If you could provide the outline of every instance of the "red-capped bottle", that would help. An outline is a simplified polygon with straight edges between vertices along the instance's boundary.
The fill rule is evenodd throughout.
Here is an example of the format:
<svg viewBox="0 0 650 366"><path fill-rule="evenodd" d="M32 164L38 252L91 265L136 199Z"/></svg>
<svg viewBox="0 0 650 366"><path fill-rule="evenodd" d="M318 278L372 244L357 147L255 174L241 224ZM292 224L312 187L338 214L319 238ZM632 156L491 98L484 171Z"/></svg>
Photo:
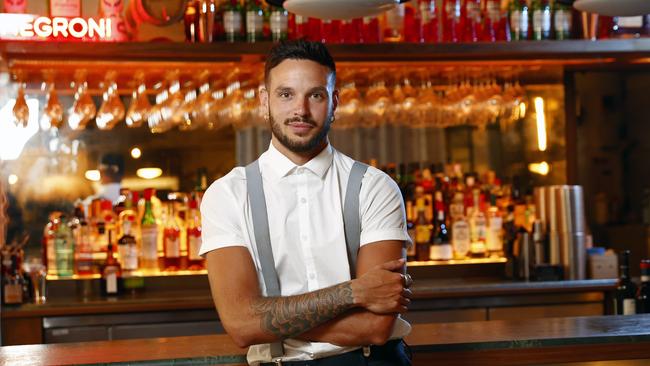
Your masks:
<svg viewBox="0 0 650 366"><path fill-rule="evenodd" d="M376 16L367 16L363 18L362 43L377 43L381 42L381 30L379 18Z"/></svg>
<svg viewBox="0 0 650 366"><path fill-rule="evenodd" d="M462 8L462 0L443 0L443 38L445 42L451 42L455 43L460 42L463 38Z"/></svg>
<svg viewBox="0 0 650 366"><path fill-rule="evenodd" d="M112 231L108 232L109 243L107 247L107 258L102 269L102 275L100 283L101 285L101 291L104 296L117 296L121 294L123 290L122 271L119 261L115 258L114 251L114 245L112 242Z"/></svg>
<svg viewBox="0 0 650 366"><path fill-rule="evenodd" d="M349 20L344 20L342 23L343 43L352 44L357 44L362 42L363 34L363 18L356 18Z"/></svg>

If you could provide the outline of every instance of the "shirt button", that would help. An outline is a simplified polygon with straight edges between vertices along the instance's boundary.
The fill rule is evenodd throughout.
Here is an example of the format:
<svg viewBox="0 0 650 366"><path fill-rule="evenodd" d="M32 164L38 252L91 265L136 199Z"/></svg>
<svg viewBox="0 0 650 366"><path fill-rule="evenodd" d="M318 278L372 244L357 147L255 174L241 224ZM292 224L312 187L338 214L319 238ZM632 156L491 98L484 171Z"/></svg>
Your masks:
<svg viewBox="0 0 650 366"><path fill-rule="evenodd" d="M315 274L311 273L310 275L309 273L309 278L310 280L314 280L315 278Z"/></svg>
<svg viewBox="0 0 650 366"><path fill-rule="evenodd" d="M307 202L306 197L305 199L304 197L300 199L300 201L303 205L304 204Z"/></svg>

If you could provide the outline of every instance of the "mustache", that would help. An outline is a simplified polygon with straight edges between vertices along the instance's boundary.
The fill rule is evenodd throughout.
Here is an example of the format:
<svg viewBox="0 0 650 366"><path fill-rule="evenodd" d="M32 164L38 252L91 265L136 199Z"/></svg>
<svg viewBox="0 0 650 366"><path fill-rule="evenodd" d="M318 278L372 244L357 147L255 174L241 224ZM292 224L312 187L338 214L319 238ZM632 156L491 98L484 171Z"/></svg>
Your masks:
<svg viewBox="0 0 650 366"><path fill-rule="evenodd" d="M312 119L310 118L294 117L292 118L286 119L284 122L285 125L296 122L308 124L315 127L317 126L316 122Z"/></svg>

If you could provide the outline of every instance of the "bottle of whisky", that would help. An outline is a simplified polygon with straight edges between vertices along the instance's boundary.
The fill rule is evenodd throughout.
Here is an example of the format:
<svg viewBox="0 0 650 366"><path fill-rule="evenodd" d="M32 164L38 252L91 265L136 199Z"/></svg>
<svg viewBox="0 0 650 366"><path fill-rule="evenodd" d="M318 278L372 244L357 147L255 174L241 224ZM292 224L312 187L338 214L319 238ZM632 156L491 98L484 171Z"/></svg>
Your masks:
<svg viewBox="0 0 650 366"><path fill-rule="evenodd" d="M112 242L112 231L108 232L109 243L107 247L107 257L101 273L102 275L100 283L101 291L104 296L117 296L121 294L123 290L121 265L114 255L114 246Z"/></svg>
<svg viewBox="0 0 650 366"><path fill-rule="evenodd" d="M636 296L637 288L635 283L631 281L629 274L629 261L630 251L626 250L621 253L619 268L619 279L618 286L615 293L615 314L620 315L630 315L636 313Z"/></svg>
<svg viewBox="0 0 650 366"><path fill-rule="evenodd" d="M436 190L435 195L434 209L435 211L435 233L433 237L433 244L431 248L431 259L436 260L449 260L453 259L453 252L446 223L445 210L442 192Z"/></svg>
<svg viewBox="0 0 650 366"><path fill-rule="evenodd" d="M418 261L426 261L430 260L430 245L432 230L432 224L426 219L425 210L426 210L424 200L421 198L416 201L417 217L415 224L416 257Z"/></svg>
<svg viewBox="0 0 650 366"><path fill-rule="evenodd" d="M637 296L637 300L636 313L650 313L650 260L646 259L642 260L640 265L641 273L641 285L638 290Z"/></svg>

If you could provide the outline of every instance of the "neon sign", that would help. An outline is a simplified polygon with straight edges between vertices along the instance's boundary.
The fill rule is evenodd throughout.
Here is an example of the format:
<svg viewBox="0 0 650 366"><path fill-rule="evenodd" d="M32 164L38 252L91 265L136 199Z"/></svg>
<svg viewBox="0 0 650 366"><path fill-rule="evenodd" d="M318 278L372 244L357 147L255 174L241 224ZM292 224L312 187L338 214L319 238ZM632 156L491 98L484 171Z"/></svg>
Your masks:
<svg viewBox="0 0 650 366"><path fill-rule="evenodd" d="M46 17L38 17L32 21L23 24L19 31L19 36L27 38L37 36L43 38L55 37L83 39L88 38L110 39L112 26L110 18L103 18L96 20L92 18L86 19L77 17L73 18L56 17L52 18Z"/></svg>

